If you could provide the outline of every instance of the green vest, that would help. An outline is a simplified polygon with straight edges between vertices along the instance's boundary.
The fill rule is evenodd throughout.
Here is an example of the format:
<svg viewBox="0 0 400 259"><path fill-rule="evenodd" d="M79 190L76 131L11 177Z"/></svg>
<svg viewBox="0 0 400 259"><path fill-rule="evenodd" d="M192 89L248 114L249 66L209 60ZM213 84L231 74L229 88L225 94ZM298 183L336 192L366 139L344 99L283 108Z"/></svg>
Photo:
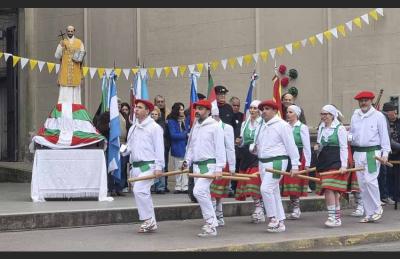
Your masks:
<svg viewBox="0 0 400 259"><path fill-rule="evenodd" d="M321 145L324 146L339 146L338 129L341 124L339 124L335 129L333 134L328 137L328 141L324 141L326 140L321 136ZM322 129L321 127L321 131L322 133Z"/></svg>
<svg viewBox="0 0 400 259"><path fill-rule="evenodd" d="M303 124L298 125L300 126L294 126L293 131L294 138L296 146L299 148L303 148L303 145L301 137L301 127Z"/></svg>
<svg viewBox="0 0 400 259"><path fill-rule="evenodd" d="M250 121L245 127L244 131L243 136L244 145L248 145L254 143L255 131L257 129L251 130L249 127L249 125Z"/></svg>

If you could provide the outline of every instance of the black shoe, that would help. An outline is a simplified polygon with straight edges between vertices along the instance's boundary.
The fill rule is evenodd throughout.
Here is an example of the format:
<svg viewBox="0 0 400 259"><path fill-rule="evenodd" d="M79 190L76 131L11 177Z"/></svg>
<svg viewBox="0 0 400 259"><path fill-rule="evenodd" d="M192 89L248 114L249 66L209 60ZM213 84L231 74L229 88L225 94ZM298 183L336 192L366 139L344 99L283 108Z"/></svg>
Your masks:
<svg viewBox="0 0 400 259"><path fill-rule="evenodd" d="M181 193L186 194L188 194L188 190L183 190L185 191L181 191Z"/></svg>
<svg viewBox="0 0 400 259"><path fill-rule="evenodd" d="M125 194L119 191L117 191L116 194L118 196L127 196Z"/></svg>
<svg viewBox="0 0 400 259"><path fill-rule="evenodd" d="M165 194L165 191L159 190L155 192L157 193L155 194Z"/></svg>
<svg viewBox="0 0 400 259"><path fill-rule="evenodd" d="M174 194L178 194L182 193L182 191L178 190L176 190L172 193Z"/></svg>
<svg viewBox="0 0 400 259"><path fill-rule="evenodd" d="M165 190L166 193L169 193L170 191L167 187Z"/></svg>
<svg viewBox="0 0 400 259"><path fill-rule="evenodd" d="M115 191L111 191L111 195L110 193L111 197L113 197L117 196L117 193Z"/></svg>

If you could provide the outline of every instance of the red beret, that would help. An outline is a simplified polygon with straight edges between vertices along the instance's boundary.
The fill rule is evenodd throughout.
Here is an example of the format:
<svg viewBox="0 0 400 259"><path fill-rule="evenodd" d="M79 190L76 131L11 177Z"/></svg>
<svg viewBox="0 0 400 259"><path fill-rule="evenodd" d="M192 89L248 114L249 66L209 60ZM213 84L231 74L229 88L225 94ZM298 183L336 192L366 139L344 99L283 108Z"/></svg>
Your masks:
<svg viewBox="0 0 400 259"><path fill-rule="evenodd" d="M286 73L286 69L287 69L285 65L280 65L278 69L278 70L281 74L285 74Z"/></svg>
<svg viewBox="0 0 400 259"><path fill-rule="evenodd" d="M369 91L362 91L360 92L353 98L357 100L365 98L368 99L374 99L375 96L373 92Z"/></svg>
<svg viewBox="0 0 400 259"><path fill-rule="evenodd" d="M196 106L201 106L206 108L210 110L211 110L211 102L205 99L201 99L203 100L200 100L196 102L193 104L193 108L196 108Z"/></svg>
<svg viewBox="0 0 400 259"><path fill-rule="evenodd" d="M136 104L140 102L146 105L146 106L150 111L151 113L154 109L154 104L147 100L140 99L136 99L135 101L135 105Z"/></svg>
<svg viewBox="0 0 400 259"><path fill-rule="evenodd" d="M289 78L287 77L283 77L281 80L281 84L284 88L285 87L287 86L289 82Z"/></svg>
<svg viewBox="0 0 400 259"><path fill-rule="evenodd" d="M266 100L262 102L258 105L258 109L260 110L264 110L263 109L264 106L268 106L272 108L277 110L279 109L278 105L275 101L271 100Z"/></svg>

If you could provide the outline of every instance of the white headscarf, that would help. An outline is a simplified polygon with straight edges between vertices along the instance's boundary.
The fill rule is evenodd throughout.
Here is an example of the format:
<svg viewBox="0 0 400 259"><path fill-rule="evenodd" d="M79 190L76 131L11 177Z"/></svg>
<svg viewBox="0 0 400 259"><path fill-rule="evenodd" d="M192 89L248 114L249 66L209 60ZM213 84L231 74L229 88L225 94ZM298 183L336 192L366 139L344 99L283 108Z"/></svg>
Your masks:
<svg viewBox="0 0 400 259"><path fill-rule="evenodd" d="M250 107L257 107L258 109L258 105L262 102L259 100L253 100L250 105Z"/></svg>
<svg viewBox="0 0 400 259"><path fill-rule="evenodd" d="M295 105L291 105L287 108L290 109L297 115L298 119L299 118L301 113L301 108Z"/></svg>
<svg viewBox="0 0 400 259"><path fill-rule="evenodd" d="M219 116L219 109L217 105L213 103L212 104L211 115L214 116Z"/></svg>
<svg viewBox="0 0 400 259"><path fill-rule="evenodd" d="M324 106L323 106L322 110L326 111L331 114L332 114L334 118L333 122L337 123L338 124L340 123L338 119L337 120L338 116L344 117L343 114L334 106L329 104Z"/></svg>

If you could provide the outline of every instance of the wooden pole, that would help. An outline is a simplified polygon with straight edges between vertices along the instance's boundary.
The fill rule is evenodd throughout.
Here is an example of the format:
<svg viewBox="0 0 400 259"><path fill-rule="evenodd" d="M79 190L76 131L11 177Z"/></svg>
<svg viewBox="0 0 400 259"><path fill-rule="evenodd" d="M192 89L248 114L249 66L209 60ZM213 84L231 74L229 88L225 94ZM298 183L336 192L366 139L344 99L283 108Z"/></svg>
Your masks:
<svg viewBox="0 0 400 259"><path fill-rule="evenodd" d="M335 170L337 171L333 171L323 172L319 173L320 176L331 175L339 174L342 172L339 170ZM361 168L353 168L344 170L346 173L358 171L362 171L366 169L363 167L359 167Z"/></svg>
<svg viewBox="0 0 400 259"><path fill-rule="evenodd" d="M299 174L295 174L293 177L304 179L306 179L312 181L320 182L321 180L321 179L313 177L303 175ZM268 169L267 167L266 171L272 173L277 173L283 175L291 176L291 173L283 171L272 169Z"/></svg>
<svg viewBox="0 0 400 259"><path fill-rule="evenodd" d="M375 159L379 161L380 162L382 162L380 163L388 166L391 167L394 167L392 166L394 165L389 162L384 162L382 158L377 156L375 156Z"/></svg>
<svg viewBox="0 0 400 259"><path fill-rule="evenodd" d="M392 160L387 162L390 162L388 163L395 164L400 164L400 160Z"/></svg>
<svg viewBox="0 0 400 259"><path fill-rule="evenodd" d="M236 173L234 175L230 175L232 174L228 172L223 172L223 176L234 176L241 177L254 178L258 178L258 172L252 174L248 174Z"/></svg>
<svg viewBox="0 0 400 259"><path fill-rule="evenodd" d="M300 174L311 172L316 171L316 167L312 167L314 168L311 168L299 171L296 173L295 174L295 175Z"/></svg>
<svg viewBox="0 0 400 259"><path fill-rule="evenodd" d="M200 178L216 179L216 176L214 175L196 174L189 173L188 175L189 177ZM247 181L251 179L249 177L245 177L229 176L222 176L221 179L237 180L240 181Z"/></svg>
<svg viewBox="0 0 400 259"><path fill-rule="evenodd" d="M152 174L154 175L143 176L139 177L131 178L128 179L128 182L133 182L145 180L153 179L157 178L156 175ZM184 169L186 170L180 170L167 172L163 173L160 177L168 176L172 176L174 175L188 173L189 171L189 169Z"/></svg>

